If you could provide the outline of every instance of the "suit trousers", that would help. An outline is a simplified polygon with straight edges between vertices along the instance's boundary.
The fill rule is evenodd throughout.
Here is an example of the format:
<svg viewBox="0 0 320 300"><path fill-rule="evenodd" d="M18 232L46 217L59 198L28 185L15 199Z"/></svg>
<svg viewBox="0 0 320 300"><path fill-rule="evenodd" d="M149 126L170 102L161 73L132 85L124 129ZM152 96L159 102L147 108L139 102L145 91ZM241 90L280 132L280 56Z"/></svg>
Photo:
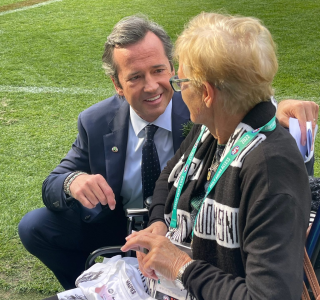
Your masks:
<svg viewBox="0 0 320 300"><path fill-rule="evenodd" d="M23 244L28 251L42 261L54 274L65 290L75 288L75 280L84 270L86 259L90 253L100 247L107 246L123 245L127 234L126 225L126 218L123 211L119 211L102 223L86 223L81 220L79 215L71 209L59 212L49 210L45 207L28 212L20 221L18 229L20 238Z"/></svg>

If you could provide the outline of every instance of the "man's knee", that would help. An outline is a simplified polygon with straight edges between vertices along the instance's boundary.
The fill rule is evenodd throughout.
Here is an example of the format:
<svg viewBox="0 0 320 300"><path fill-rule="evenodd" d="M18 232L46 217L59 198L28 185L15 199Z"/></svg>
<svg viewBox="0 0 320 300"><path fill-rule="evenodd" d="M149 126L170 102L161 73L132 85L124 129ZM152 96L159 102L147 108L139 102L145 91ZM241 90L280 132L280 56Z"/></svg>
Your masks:
<svg viewBox="0 0 320 300"><path fill-rule="evenodd" d="M81 225L81 220L77 214L71 210L56 212L50 210L45 207L43 207L27 213L20 222L18 228L19 235L22 242L26 249L31 253L36 256L42 255L44 251L49 251L53 249L67 249L72 250L77 249L81 246L80 242L82 238Z"/></svg>
<svg viewBox="0 0 320 300"><path fill-rule="evenodd" d="M32 253L33 248L35 248L39 241L39 236L42 236L41 232L43 228L43 224L41 224L41 218L39 219L40 215L41 217L41 213L38 208L37 210L31 211L26 214L21 220L18 226L18 232L21 240L23 244L28 251Z"/></svg>

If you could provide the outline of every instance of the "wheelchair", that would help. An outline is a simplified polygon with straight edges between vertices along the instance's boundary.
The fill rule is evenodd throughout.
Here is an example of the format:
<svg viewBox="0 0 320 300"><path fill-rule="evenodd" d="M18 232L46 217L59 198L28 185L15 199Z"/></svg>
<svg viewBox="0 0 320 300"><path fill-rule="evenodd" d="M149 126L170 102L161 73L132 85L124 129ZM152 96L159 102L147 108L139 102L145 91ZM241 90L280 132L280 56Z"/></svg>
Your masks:
<svg viewBox="0 0 320 300"><path fill-rule="evenodd" d="M138 231L146 228L148 224L148 212L152 202L152 197L148 197L144 202L145 208L130 208L126 210L127 224L127 235L131 234L133 230L134 231ZM100 256L104 256L108 257L120 254L125 257L135 257L135 251L130 251L123 253L120 249L123 245L118 246L111 246L103 247L99 248L91 253L88 257L85 264L85 271L89 268L94 264L96 259ZM137 218L141 219L138 221L135 219Z"/></svg>

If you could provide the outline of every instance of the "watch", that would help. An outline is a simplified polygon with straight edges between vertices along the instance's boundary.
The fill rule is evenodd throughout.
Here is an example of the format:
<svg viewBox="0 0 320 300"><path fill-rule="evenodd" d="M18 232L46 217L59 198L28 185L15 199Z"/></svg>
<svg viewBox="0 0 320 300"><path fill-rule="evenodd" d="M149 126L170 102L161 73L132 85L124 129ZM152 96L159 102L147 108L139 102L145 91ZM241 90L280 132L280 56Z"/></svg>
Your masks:
<svg viewBox="0 0 320 300"><path fill-rule="evenodd" d="M182 290L185 289L185 288L182 281L182 277L184 273L184 272L188 266L194 262L196 261L194 260L192 260L190 261L181 267L178 272L177 276L174 282L177 287Z"/></svg>

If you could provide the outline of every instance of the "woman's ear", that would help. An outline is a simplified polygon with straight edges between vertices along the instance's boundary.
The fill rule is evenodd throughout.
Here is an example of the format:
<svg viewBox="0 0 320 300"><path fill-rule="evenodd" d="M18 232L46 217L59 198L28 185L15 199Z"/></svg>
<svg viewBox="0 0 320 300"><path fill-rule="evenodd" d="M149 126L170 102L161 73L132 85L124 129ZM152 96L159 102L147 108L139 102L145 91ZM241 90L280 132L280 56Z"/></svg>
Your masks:
<svg viewBox="0 0 320 300"><path fill-rule="evenodd" d="M212 106L215 102L215 90L213 86L209 83L207 82L203 82L203 92L202 90L204 102L205 104L208 108Z"/></svg>

